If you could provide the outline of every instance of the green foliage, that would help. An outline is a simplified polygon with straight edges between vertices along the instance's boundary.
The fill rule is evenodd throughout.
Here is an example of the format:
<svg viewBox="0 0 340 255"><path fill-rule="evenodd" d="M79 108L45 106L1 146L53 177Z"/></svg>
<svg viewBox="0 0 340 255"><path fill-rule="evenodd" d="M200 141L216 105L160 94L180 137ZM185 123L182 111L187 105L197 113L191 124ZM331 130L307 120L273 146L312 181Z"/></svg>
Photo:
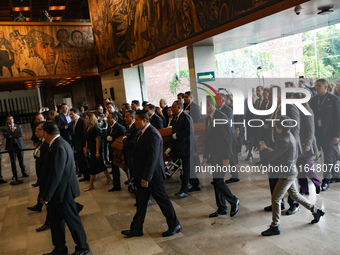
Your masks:
<svg viewBox="0 0 340 255"><path fill-rule="evenodd" d="M303 33L303 41L305 44L303 48L303 52L304 56L303 61L305 65L305 77L310 77L338 78L340 74L339 68L340 62L340 25L334 25L328 27L324 29L320 29L316 31L312 31Z"/></svg>
<svg viewBox="0 0 340 255"><path fill-rule="evenodd" d="M264 72L273 69L274 65L271 59L271 53L264 51L258 51L251 48L247 48L242 52L235 52L237 51L230 52L226 52L216 55L216 69L223 72L223 77L252 77L256 76L259 77ZM257 69L260 65L262 69Z"/></svg>
<svg viewBox="0 0 340 255"><path fill-rule="evenodd" d="M174 95L177 95L177 90L181 89L180 88L181 80L182 78L186 78L189 82L189 71L188 69L184 69L179 71L179 78L176 72L175 74L174 74L171 81L169 81L169 85L170 93Z"/></svg>

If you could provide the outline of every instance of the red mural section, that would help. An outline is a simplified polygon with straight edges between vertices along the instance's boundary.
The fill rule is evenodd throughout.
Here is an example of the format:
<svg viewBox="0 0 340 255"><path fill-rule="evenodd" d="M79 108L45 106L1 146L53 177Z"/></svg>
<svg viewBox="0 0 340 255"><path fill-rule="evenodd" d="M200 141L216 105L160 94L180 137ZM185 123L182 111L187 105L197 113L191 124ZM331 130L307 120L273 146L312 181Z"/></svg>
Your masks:
<svg viewBox="0 0 340 255"><path fill-rule="evenodd" d="M225 24L230 21L248 14L252 12L270 5L282 1L280 0L167 0L89 0L89 5L98 58L99 71L102 72L117 65L128 64L153 54L194 36Z"/></svg>
<svg viewBox="0 0 340 255"><path fill-rule="evenodd" d="M61 75L91 73L97 73L98 71L94 47L94 41L91 25L69 26L0 26L0 78L22 77L56 75Z"/></svg>

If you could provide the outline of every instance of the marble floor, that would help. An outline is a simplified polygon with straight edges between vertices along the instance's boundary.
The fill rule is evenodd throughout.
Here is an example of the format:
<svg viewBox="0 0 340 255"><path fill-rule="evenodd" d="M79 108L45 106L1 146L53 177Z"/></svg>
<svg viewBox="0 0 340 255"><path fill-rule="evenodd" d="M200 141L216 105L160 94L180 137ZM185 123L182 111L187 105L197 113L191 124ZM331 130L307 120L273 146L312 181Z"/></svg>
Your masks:
<svg viewBox="0 0 340 255"><path fill-rule="evenodd" d="M314 187L310 184L310 194L308 198L327 212L316 225L309 224L313 217L310 212L303 208L295 215L287 216L283 213L281 220L281 236L263 237L259 234L268 227L271 221L271 213L263 211L263 207L269 205L270 199L268 180L261 174L240 173L241 181L229 185L230 189L241 201L239 213L233 218L225 215L214 219L207 216L216 210L213 187L210 183L211 179L202 179L203 187L202 191L190 194L187 198L181 199L176 198L174 193L178 191L180 182L178 173L166 182L166 188L175 208L179 220L183 228L183 232L171 237L163 238L160 234L167 229L165 219L155 202L148 209L144 227L144 237L126 238L120 234L121 230L128 229L135 211L133 195L127 191L127 185L120 192L108 193L109 186L103 186L104 180L103 174L99 175L95 182L95 189L89 192L82 192L87 183L80 183L81 195L76 200L85 206L80 214L85 229L92 254L100 255L123 254L196 254L262 254L330 254L340 254L340 244L339 240L340 230L340 183L331 185L329 190L316 196ZM36 233L35 229L43 224L46 216L46 209L39 213L30 212L25 207L35 205L38 189L30 186L36 181L32 151L26 151L25 160L30 176L22 185L14 186L7 184L0 185L0 254L13 255L32 255L41 254L53 250L50 231ZM10 165L8 156L4 155L2 161L4 178L9 181L11 177ZM70 234L67 229L67 243L70 255L74 250L74 244ZM245 166L244 155L239 162ZM127 178L122 173L122 182Z"/></svg>

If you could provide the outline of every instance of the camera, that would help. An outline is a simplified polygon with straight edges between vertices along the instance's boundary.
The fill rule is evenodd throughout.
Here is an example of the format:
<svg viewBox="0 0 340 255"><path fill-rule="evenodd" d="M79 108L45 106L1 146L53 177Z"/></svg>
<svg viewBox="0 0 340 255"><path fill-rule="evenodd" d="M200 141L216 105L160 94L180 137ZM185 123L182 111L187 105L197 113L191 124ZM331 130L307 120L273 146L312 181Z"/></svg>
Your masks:
<svg viewBox="0 0 340 255"><path fill-rule="evenodd" d="M296 6L294 10L296 14L296 15L300 15L301 11L302 11L302 7L299 5L297 6Z"/></svg>

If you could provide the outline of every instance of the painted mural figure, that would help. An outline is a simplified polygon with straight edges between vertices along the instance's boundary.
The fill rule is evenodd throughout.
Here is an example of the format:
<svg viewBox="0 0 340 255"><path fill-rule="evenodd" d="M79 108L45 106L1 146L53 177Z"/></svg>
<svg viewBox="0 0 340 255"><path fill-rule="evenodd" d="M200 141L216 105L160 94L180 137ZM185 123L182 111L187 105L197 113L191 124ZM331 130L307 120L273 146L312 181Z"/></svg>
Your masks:
<svg viewBox="0 0 340 255"><path fill-rule="evenodd" d="M75 31L72 31L71 35L71 39L73 43L73 45L77 48L82 48L84 46L83 43L83 34L82 32L78 30L73 30Z"/></svg>
<svg viewBox="0 0 340 255"><path fill-rule="evenodd" d="M26 66L28 62L24 53L25 48L26 48L24 44L23 43L13 31L11 34L10 32L10 42L13 49L14 55L14 64L20 74L21 70L21 65L22 65Z"/></svg>
<svg viewBox="0 0 340 255"><path fill-rule="evenodd" d="M66 48L73 48L74 46L69 43L69 32L65 29L59 29L57 32L56 36L59 43L55 48L57 49Z"/></svg>
<svg viewBox="0 0 340 255"><path fill-rule="evenodd" d="M11 44L7 38L6 39L5 35L3 31L0 31L0 76L3 76L3 67L6 67L10 73L11 77L13 77L12 67L14 64L14 55Z"/></svg>
<svg viewBox="0 0 340 255"><path fill-rule="evenodd" d="M32 29L25 37L27 43L29 51L29 55L30 59L27 69L22 70L22 72L26 73L31 76L52 75L56 73L56 53L54 49L55 45L54 38L47 34L41 31Z"/></svg>

